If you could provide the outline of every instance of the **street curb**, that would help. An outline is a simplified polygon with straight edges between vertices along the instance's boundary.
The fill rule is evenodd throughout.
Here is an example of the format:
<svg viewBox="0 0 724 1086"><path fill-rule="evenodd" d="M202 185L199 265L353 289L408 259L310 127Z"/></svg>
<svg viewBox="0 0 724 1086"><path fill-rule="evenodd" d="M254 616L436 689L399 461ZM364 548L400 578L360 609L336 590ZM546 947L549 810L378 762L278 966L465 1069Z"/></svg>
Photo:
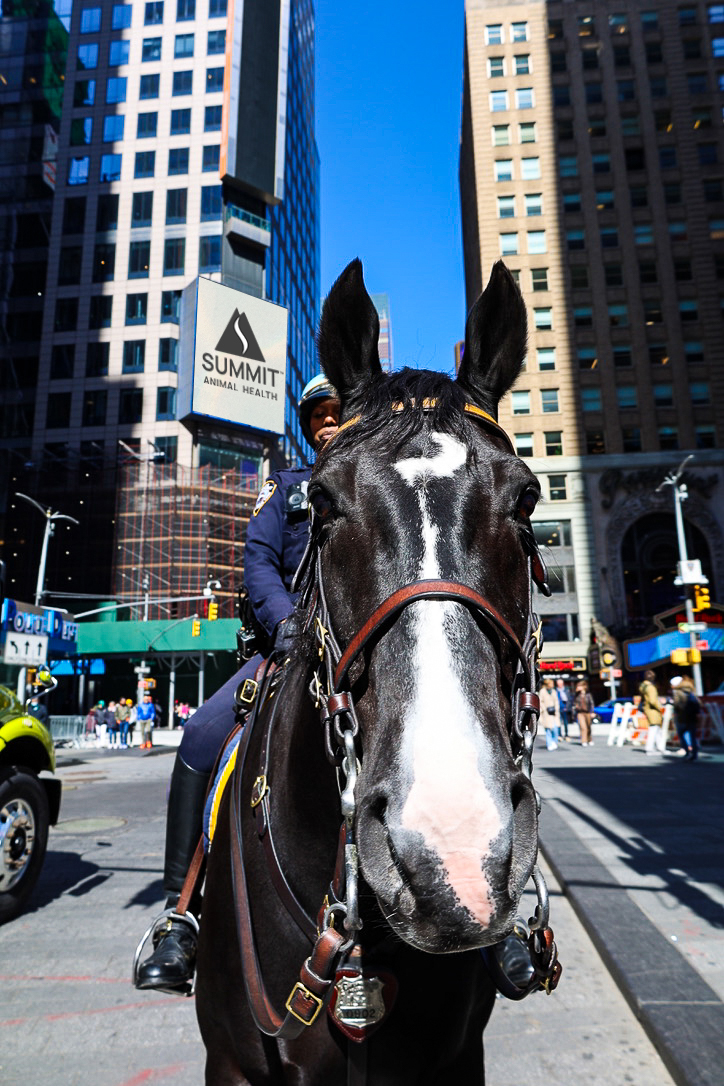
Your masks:
<svg viewBox="0 0 724 1086"><path fill-rule="evenodd" d="M675 947L668 942L550 803L545 803L541 815L540 846L542 852L611 975L661 1057L677 1086L721 1086L724 1063L724 1003ZM565 954L562 958L565 984Z"/></svg>

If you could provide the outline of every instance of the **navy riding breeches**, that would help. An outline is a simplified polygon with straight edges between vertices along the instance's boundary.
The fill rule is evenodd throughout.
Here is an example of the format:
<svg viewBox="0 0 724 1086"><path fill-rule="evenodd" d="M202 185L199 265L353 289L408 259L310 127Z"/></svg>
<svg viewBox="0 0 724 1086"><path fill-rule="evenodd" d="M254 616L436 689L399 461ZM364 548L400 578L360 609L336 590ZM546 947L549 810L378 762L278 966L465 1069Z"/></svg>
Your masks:
<svg viewBox="0 0 724 1086"><path fill-rule="evenodd" d="M263 658L258 654L249 661L191 716L185 726L178 754L189 767L199 772L208 773L212 771L218 754L225 739L235 725L234 695L239 685L247 678L253 679Z"/></svg>

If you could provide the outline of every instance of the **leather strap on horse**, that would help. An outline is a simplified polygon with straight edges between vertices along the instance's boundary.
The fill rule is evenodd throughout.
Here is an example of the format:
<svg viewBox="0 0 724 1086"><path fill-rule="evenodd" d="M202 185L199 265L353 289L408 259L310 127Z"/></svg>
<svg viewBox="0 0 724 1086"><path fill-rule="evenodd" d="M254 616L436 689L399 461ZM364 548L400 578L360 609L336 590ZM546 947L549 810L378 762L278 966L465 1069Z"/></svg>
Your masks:
<svg viewBox="0 0 724 1086"><path fill-rule="evenodd" d="M519 659L525 663L526 659L520 642L509 624L487 600L473 589L457 582L433 579L414 581L391 594L374 612L348 645L335 668L334 677L335 691L339 691L350 666L383 625L409 603L424 599L451 600L473 607L480 612L502 632L514 648Z"/></svg>
<svg viewBox="0 0 724 1086"><path fill-rule="evenodd" d="M279 1014L274 1007L265 986L255 940L244 861L243 831L241 815L243 801L242 788L247 755L257 713L256 706L243 733L232 779L232 800L230 804L231 838L230 845L232 873L243 978L247 997L257 1028L271 1037L289 1039L297 1038L305 1028L313 1024L324 1005L332 984L340 956L349 944L345 936L331 927L322 930L317 937L311 955L302 965L297 983L293 986L285 1005L286 1015Z"/></svg>

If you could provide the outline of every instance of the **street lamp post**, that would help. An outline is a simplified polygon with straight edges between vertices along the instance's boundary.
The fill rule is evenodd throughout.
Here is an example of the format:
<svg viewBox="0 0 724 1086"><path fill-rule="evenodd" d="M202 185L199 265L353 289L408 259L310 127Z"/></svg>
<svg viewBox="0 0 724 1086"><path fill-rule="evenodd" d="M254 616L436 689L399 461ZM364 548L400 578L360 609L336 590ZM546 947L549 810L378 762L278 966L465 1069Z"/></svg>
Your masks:
<svg viewBox="0 0 724 1086"><path fill-rule="evenodd" d="M35 605L39 606L44 594L44 585L49 539L54 533L55 520L67 520L79 526L80 521L73 517L44 507L34 499L17 491L15 496L26 501L35 507L46 519L45 527L35 594Z"/></svg>
<svg viewBox="0 0 724 1086"><path fill-rule="evenodd" d="M690 626L694 624L694 610L690 592L688 587L691 582L688 569L688 561L682 506L688 495L688 489L685 483L680 482L687 464L694 456L690 453L681 463L676 470L669 473L657 488L657 492L670 485L673 489L679 560L679 576L676 582L681 584L684 590L687 622ZM703 687L700 663L692 662L692 674L697 695L703 695ZM696 650L697 633L689 630L690 650ZM706 579L699 575L697 583L706 583Z"/></svg>

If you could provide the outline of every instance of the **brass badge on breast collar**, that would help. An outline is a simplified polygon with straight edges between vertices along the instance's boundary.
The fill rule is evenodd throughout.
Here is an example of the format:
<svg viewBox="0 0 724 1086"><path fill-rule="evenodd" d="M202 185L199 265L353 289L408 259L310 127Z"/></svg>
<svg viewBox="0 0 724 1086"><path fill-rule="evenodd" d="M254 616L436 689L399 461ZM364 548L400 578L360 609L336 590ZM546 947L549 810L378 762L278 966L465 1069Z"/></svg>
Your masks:
<svg viewBox="0 0 724 1086"><path fill-rule="evenodd" d="M397 993L397 982L392 975L384 972L376 973L365 973L349 969L339 969L336 974L335 983L327 1011L335 1025L351 1040L361 1042L371 1035L384 1021L392 1009Z"/></svg>

